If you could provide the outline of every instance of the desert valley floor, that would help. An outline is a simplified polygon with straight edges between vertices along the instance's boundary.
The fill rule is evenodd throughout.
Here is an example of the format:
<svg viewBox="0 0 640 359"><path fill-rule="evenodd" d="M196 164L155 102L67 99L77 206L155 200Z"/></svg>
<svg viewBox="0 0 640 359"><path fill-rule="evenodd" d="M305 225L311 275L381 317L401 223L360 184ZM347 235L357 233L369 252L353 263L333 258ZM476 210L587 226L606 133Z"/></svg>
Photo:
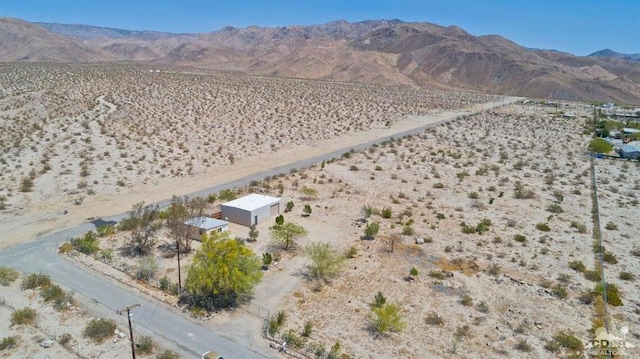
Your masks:
<svg viewBox="0 0 640 359"><path fill-rule="evenodd" d="M586 103L565 103L560 107L539 100L508 98L474 93L441 92L407 87L391 87L251 76L240 74L121 64L88 65L0 64L0 170L0 195L6 207L0 211L0 249L99 217L128 211L137 202L152 203L292 163L445 120L454 119L409 136L383 142L294 171L272 176L235 190L240 193L257 192L281 197L296 206L284 217L305 227L309 233L290 251L277 250L270 244L269 223L260 223L258 240L246 243L258 254L276 252L279 260L266 271L251 300L275 312L283 309L289 318L280 332L301 332L305 322L313 322L313 333L297 351L340 343L342 352L354 358L505 358L582 357L586 352L569 344L574 337L586 346L600 323L602 304L593 293L601 271L593 251L594 234L592 173L595 169L603 244L609 256L602 269L607 282L618 286L622 306L608 305L611 333L629 329L628 341L640 343L640 289L636 283L640 250L632 239L639 232L637 190L640 186L638 162L591 158L587 152L594 109ZM162 252L171 241L166 230L161 230L154 256L159 268L148 285L125 274L139 265L139 259L117 254L129 235L122 231L100 239L100 248L115 255L109 258L70 253L71 258L180 308L175 297L156 288L161 277L176 282L175 258ZM20 346L8 352L11 357L49 354L51 358L90 357L104 350L100 345L119 346L127 343L86 344L86 351L45 351L32 343L45 334L8 323L11 312L24 297L44 305L34 292L22 291L13 283L0 309L0 337L18 335ZM269 348L269 340L261 337L261 321L237 310L211 314L202 324L245 345L257 343L269 357L291 357ZM307 279L304 246L322 241L351 253L340 274L326 283ZM367 319L377 292L400 306L405 329L377 335ZM49 334L71 332L64 328L86 322L86 311L75 309L62 320L52 314L38 319ZM365 225L377 221L381 227L374 239L363 239ZM230 234L247 239L248 228L231 224ZM192 251L181 263L186 270L193 256ZM311 216L302 216L305 203L312 207ZM118 346L117 359L129 354ZM220 201L208 204L212 212Z"/></svg>

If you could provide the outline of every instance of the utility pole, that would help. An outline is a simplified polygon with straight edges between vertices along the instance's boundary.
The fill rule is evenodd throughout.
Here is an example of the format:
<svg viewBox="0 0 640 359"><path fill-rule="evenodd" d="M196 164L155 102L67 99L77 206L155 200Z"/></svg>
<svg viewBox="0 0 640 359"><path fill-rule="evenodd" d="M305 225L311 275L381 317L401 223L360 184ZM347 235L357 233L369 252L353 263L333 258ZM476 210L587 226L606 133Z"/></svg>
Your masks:
<svg viewBox="0 0 640 359"><path fill-rule="evenodd" d="M181 293L181 275L180 256L180 245L179 238L176 237L177 254L178 272L178 295L182 294Z"/></svg>
<svg viewBox="0 0 640 359"><path fill-rule="evenodd" d="M136 303L136 304L131 305L119 310L116 310L117 314L121 315L122 313L126 311L127 313L129 330L130 332L130 337L132 354L132 358L134 359L136 358L135 353L135 346L132 327L131 320L131 315L130 310L136 307L140 306L141 305Z"/></svg>

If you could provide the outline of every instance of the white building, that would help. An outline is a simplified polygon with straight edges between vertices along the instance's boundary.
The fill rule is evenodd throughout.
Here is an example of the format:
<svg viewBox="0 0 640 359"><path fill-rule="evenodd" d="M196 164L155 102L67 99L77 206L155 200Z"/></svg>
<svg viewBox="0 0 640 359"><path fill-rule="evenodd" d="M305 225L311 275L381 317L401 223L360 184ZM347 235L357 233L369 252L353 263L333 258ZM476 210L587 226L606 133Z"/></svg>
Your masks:
<svg viewBox="0 0 640 359"><path fill-rule="evenodd" d="M189 232L191 237L196 240L200 240L203 234L209 235L215 232L224 232L228 230L228 222L221 220L208 217L196 217L188 220L183 223L191 228Z"/></svg>
<svg viewBox="0 0 640 359"><path fill-rule="evenodd" d="M257 194L251 194L244 197L225 203L221 205L221 217L231 222L247 226L254 224L258 224L272 217L280 214L281 199L280 198Z"/></svg>

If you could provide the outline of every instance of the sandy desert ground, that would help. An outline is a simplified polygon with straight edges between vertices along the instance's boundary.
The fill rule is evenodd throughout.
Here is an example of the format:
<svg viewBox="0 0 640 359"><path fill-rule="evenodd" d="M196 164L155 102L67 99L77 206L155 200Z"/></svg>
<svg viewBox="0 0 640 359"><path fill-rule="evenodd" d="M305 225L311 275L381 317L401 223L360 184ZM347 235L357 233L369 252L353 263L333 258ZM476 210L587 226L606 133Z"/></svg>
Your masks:
<svg viewBox="0 0 640 359"><path fill-rule="evenodd" d="M239 73L191 72L169 68L159 69L135 65L117 65L3 64L0 68L0 115L2 154L0 158L0 197L5 205L0 222L1 231L8 234L0 245L5 245L71 226L86 218L123 212L139 201L152 202L168 198L173 194L185 194L255 172L257 168L269 169L317 153L416 127L416 121L435 121L469 107L482 108L482 104L496 100L496 96L430 91L405 87L387 87L329 82L247 76Z"/></svg>
<svg viewBox="0 0 640 359"><path fill-rule="evenodd" d="M568 356L573 350L554 347L553 337L563 331L586 344L592 336L596 310L589 294L596 284L581 272L595 271L590 170L585 123L590 119L591 108L577 103L560 109L533 102L481 112L412 136L353 153L328 163L263 181L247 191L276 194L281 182L284 202L291 200L297 205L286 217L310 230L296 250L282 253L279 263L266 272L251 301L275 311L285 309L289 318L283 330L301 332L304 321L313 321L314 331L307 343L341 344L344 352L356 358L390 357L529 358ZM5 86L0 102L5 127L3 162L3 193L8 207L2 213L3 245L32 238L36 234L68 226L88 217L126 211L137 201L151 202L186 193L298 158L416 126L415 120L432 121L452 115L462 108L482 109L492 96L455 94L409 89L254 77L228 73L178 74L172 68L153 73L144 67L54 67L46 71L24 65L19 71L2 71ZM601 198L602 223L605 246L619 261L605 264L605 278L619 286L624 305L611 309L613 329L629 325L630 337L638 341L638 312L635 257L639 253L632 243L636 210L637 163L597 160L596 168ZM321 240L344 250L355 246L358 255L347 261L342 274L323 286L305 279L307 260L299 248ZM206 324L243 343L269 343L260 337L260 321L238 311L213 314ZM366 320L376 292L401 305L406 328L399 332L377 335ZM118 233L101 241L102 248L112 250L111 268L94 259L85 262L115 276L123 275L120 270L134 272L139 260L116 255L128 234ZM175 258L159 250L154 253L159 267L153 282L164 276L176 282ZM363 206L371 206L375 213L367 220L381 223L376 240L364 240ZM267 223L262 223L258 241L250 244L258 255L270 250ZM35 171L32 191L20 192L20 186ZM232 234L246 239L247 228L231 225ZM305 186L318 190L318 196L308 200L301 190ZM313 206L312 216L300 216L304 203ZM9 86L11 76L20 76L21 86ZM577 114L575 119L562 118L560 110ZM60 92L42 84L64 83ZM149 287L169 303L175 299ZM159 235L159 245L169 245L167 236ZM379 215L384 208L391 210L388 219ZM34 71L41 71L40 81L32 81ZM412 267L420 273L407 280ZM391 240L396 242L393 253L388 249Z"/></svg>
<svg viewBox="0 0 640 359"><path fill-rule="evenodd" d="M591 216L590 159L584 150L589 139L584 133L589 110L578 106L567 109L580 114L579 119L562 119L553 108L540 105L511 105L427 130L422 134L377 146L319 166L264 181L246 191L276 194L279 183L284 186L283 201L293 200L297 207L287 217L309 229L309 235L299 243L298 250L281 253L282 259L266 273L251 302L275 310L285 310L290 318L281 333L291 329L300 334L305 321L313 321L315 330L306 344L321 343L327 348L339 341L345 353L357 358L382 357L420 358L424 355L467 358L502 357L551 357L573 354L569 349L549 350L555 334L562 332L572 335L586 345L593 334L592 323L597 319L593 304L587 299L595 284L573 268L570 262L582 262L588 271L597 269L592 247L593 225ZM602 194L603 228L606 248L618 256L619 264L605 264L606 280L619 285L625 305L611 308L613 331L628 325L632 339L639 336L632 324L637 320L636 286L632 280L618 280L620 270L638 275L628 239L633 230L628 219L617 247L609 237L617 231L604 229L610 218L633 216L634 163L597 160L598 181L628 180L629 188L617 188L629 213L618 212L619 200L612 209L608 194ZM305 278L307 260L300 251L308 242L328 242L344 250L354 246L359 254L348 260L343 273L323 287ZM373 332L367 318L374 295L379 291L402 306L407 329L382 335ZM214 314L206 323L215 329L234 327L225 334L244 343L260 341L260 320L252 320L243 312ZM375 214L367 220L381 222L381 231L375 240L363 240L363 205L371 206L377 214L384 208L391 208L391 219ZM155 281L164 275L176 282L175 259L156 252L159 269ZM271 250L267 223L262 223L258 242L249 244L259 254ZM103 240L102 246L118 251L128 236L124 232ZM111 262L114 267L134 272L139 259L117 258ZM462 223L474 228L485 219L491 222L485 232L464 233ZM247 228L231 225L231 234L246 239ZM319 190L317 198L307 199L301 190L304 186ZM301 217L301 209L307 203L313 206L312 216ZM419 274L408 282L409 270L415 266ZM389 249L390 237L399 240L393 253ZM169 246L169 238L160 236L160 247ZM167 301L176 300L159 292L158 296ZM425 238L427 243L415 244L416 238Z"/></svg>

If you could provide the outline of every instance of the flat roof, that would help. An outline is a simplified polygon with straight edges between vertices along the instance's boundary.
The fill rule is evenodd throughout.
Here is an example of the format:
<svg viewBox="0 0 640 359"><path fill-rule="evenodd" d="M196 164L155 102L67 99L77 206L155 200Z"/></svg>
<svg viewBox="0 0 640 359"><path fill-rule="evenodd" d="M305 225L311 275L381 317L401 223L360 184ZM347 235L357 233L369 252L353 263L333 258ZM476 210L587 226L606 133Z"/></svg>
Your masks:
<svg viewBox="0 0 640 359"><path fill-rule="evenodd" d="M204 228L202 229L208 230L216 228L223 226L228 225L227 221L217 219L209 217L197 217L186 220L184 224L199 228Z"/></svg>
<svg viewBox="0 0 640 359"><path fill-rule="evenodd" d="M250 211L277 203L282 200L279 198L265 195L257 194L250 194L248 195L229 202L223 204L222 206L232 207L248 211Z"/></svg>

